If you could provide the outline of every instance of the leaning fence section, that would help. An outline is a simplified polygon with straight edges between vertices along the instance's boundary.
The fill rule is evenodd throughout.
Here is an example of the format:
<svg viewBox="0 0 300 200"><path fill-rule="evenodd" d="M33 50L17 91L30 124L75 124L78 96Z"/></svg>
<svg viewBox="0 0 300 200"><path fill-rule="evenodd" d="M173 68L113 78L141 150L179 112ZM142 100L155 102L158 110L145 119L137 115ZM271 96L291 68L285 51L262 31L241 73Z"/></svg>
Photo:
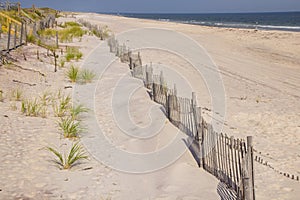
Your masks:
<svg viewBox="0 0 300 200"><path fill-rule="evenodd" d="M26 26L24 23L15 21L9 21L9 19L5 19L8 20L8 23L6 24L5 25L0 23L0 50L3 51L9 51L13 49L15 49L19 46L25 43L26 39ZM1 15L0 17L5 18L5 17Z"/></svg>
<svg viewBox="0 0 300 200"><path fill-rule="evenodd" d="M247 140L230 137L225 134L216 132L211 124L207 123L201 115L201 108L197 104L195 93L192 93L192 99L179 97L177 94L176 84L171 88L167 85L162 71L160 74L154 74L153 69L151 65L142 65L142 61L140 53L134 53L124 45L120 45L114 36L108 39L108 44L112 53L119 57L121 62L128 63L133 77L140 79L144 82L145 87L149 89L152 100L162 105L170 122L186 134L192 139L192 150L200 167L213 175L226 184L230 188L236 192L237 199L251 200L255 199L254 192L253 156L252 136L247 137Z"/></svg>

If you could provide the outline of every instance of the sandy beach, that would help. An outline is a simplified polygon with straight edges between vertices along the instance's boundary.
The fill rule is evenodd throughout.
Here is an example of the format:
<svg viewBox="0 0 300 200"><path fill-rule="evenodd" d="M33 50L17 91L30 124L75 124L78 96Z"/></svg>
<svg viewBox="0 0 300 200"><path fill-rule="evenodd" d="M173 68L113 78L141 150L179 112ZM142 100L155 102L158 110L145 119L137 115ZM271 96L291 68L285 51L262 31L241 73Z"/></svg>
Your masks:
<svg viewBox="0 0 300 200"><path fill-rule="evenodd" d="M117 148L136 153L148 153L166 146L178 131L163 114L154 114L155 118L151 119L149 113L151 109L158 113L161 109L150 99L142 82L131 77L129 67L115 58L109 51L106 41L102 41L94 36L86 35L80 40L75 39L69 46L78 46L83 53L83 58L73 63L82 68L103 69L103 73L91 84L76 86L68 81L65 75L68 67L60 68L56 73L52 62L45 49L30 44L10 53L17 58L16 66L0 66L0 89L3 93L4 99L0 104L1 117L0 124L0 199L214 199L234 199L229 190L214 177L199 167L190 152L186 150L179 158L162 169L150 173L134 174L111 169L91 154L92 150L85 146L89 156L89 160L84 160L70 170L60 170L51 161L53 155L44 148L50 145L63 150L75 141L62 139L57 123L57 118L52 116L50 112L46 118L24 116L20 111L22 102L14 100L11 93L14 89L21 88L23 98L39 97L46 91L55 95L60 89L64 94L69 94L89 102L88 95L94 93L95 107L86 104L94 113L98 124L105 133L105 137ZM300 195L300 182L279 173L288 173L295 176L300 176L300 156L299 152L300 140L300 33L296 32L222 28L200 26L89 13L78 13L69 18L63 17L57 21L76 21L82 19L101 26L107 25L120 41L132 48L137 48L133 39L123 38L122 33L145 28L165 29L182 34L194 41L205 50L212 61L216 65L224 86L225 102L224 125L222 131L230 136L241 138L252 135L255 149L254 156L259 156L273 166L274 170L258 162L254 162L255 189L256 199L297 200ZM203 114L208 118L214 115L211 97L204 79L195 70L188 61L177 55L162 50L146 48L140 50L143 62L161 66L167 66L172 72L180 75L191 88L188 89L171 73L164 74L170 83L177 83L179 94L188 95L193 91L197 94L198 103L203 109ZM116 104L120 106L128 103L131 120L141 127L146 127L152 119L163 123L163 127L155 137L142 140L125 135L116 122L112 103L112 99L117 99ZM138 88L130 97L130 102L122 100L129 90L125 86L119 88L122 93L115 98L115 90L120 80L129 85L133 85ZM98 134L87 129L80 140L88 141ZM88 127L90 122L88 116L82 120ZM37 61L35 54L38 48L40 53L40 60ZM27 61L20 57L20 51L25 53ZM193 52L193 49L181 49L182 51ZM178 132L179 136L185 139L185 135ZM111 59L116 59L107 66ZM96 91L90 89L95 85ZM76 93L81 90L86 92Z"/></svg>

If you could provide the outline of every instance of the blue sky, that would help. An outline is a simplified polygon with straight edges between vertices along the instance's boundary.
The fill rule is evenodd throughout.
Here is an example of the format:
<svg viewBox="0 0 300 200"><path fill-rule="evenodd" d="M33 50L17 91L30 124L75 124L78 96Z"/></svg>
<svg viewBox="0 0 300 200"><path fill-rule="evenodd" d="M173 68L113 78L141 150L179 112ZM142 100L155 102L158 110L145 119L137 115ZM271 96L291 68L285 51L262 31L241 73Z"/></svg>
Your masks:
<svg viewBox="0 0 300 200"><path fill-rule="evenodd" d="M51 7L59 10L78 11L108 12L119 12L160 13L196 13L219 12L261 12L284 11L300 11L300 0L21 0L22 7L31 7L32 3L39 7Z"/></svg>

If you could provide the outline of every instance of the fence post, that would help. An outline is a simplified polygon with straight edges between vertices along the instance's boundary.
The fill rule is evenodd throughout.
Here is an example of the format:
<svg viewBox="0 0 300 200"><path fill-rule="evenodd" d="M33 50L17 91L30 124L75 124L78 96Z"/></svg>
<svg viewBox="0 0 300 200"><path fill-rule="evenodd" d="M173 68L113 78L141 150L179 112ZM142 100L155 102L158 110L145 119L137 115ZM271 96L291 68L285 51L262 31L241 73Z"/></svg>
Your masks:
<svg viewBox="0 0 300 200"><path fill-rule="evenodd" d="M10 44L11 32L11 23L9 23L8 32L8 37L7 46L7 50L8 52L10 48Z"/></svg>
<svg viewBox="0 0 300 200"><path fill-rule="evenodd" d="M14 49L16 49L16 45L17 35L17 24L15 24L14 29Z"/></svg>
<svg viewBox="0 0 300 200"><path fill-rule="evenodd" d="M243 176L244 198L246 200L254 200L254 191L253 168L253 151L252 140L252 136L248 136L247 139L247 152L244 158L243 162L244 174L243 172L244 178Z"/></svg>
<svg viewBox="0 0 300 200"><path fill-rule="evenodd" d="M201 154L202 158L202 166L204 170L205 168L205 152L206 154L204 144L205 136L204 132L205 126L205 122L203 118L201 116L201 146L202 156Z"/></svg>
<svg viewBox="0 0 300 200"><path fill-rule="evenodd" d="M53 54L54 58L55 66L54 72L57 72L57 57L56 52L57 51L53 50Z"/></svg>
<svg viewBox="0 0 300 200"><path fill-rule="evenodd" d="M24 23L22 21L21 27L20 40L20 45L22 45L23 39L24 29L23 31L24 27Z"/></svg>
<svg viewBox="0 0 300 200"><path fill-rule="evenodd" d="M58 41L58 31L56 31L56 48L60 47L59 46Z"/></svg>
<svg viewBox="0 0 300 200"><path fill-rule="evenodd" d="M28 43L27 38L27 24L25 22L25 31L24 29L25 33L25 43L27 46L27 41Z"/></svg>
<svg viewBox="0 0 300 200"><path fill-rule="evenodd" d="M149 80L148 67L146 64L145 69L145 82L144 83L146 88L148 88Z"/></svg>
<svg viewBox="0 0 300 200"><path fill-rule="evenodd" d="M253 137L251 136L247 136L247 155L249 176L250 183L249 187L251 195L251 200L255 200L254 182L254 178L253 161Z"/></svg>
<svg viewBox="0 0 300 200"><path fill-rule="evenodd" d="M148 77L149 81L148 79L149 83L148 81L148 87L149 85L148 89L152 89L151 88L153 80L153 72L152 63L151 61L150 66L148 69Z"/></svg>
<svg viewBox="0 0 300 200"><path fill-rule="evenodd" d="M142 66L142 60L140 54L140 52L138 52L138 57L139 65Z"/></svg>

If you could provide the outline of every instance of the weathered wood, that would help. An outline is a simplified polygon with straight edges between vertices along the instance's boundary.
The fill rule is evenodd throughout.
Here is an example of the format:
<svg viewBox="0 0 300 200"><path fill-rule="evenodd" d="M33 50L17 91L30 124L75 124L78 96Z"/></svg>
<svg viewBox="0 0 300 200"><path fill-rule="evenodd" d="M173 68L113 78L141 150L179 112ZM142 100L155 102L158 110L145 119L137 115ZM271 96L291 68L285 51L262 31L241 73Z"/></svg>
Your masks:
<svg viewBox="0 0 300 200"><path fill-rule="evenodd" d="M9 23L8 31L8 35L7 46L7 51L11 50L10 49L10 45L11 33L11 23Z"/></svg>
<svg viewBox="0 0 300 200"><path fill-rule="evenodd" d="M58 40L59 42L58 37L58 31L56 31L56 41L55 45L56 43L56 48L59 48L59 45Z"/></svg>
<svg viewBox="0 0 300 200"><path fill-rule="evenodd" d="M57 72L57 59L58 55L57 57L56 52L54 49L53 53L54 61L55 65L54 72Z"/></svg>
<svg viewBox="0 0 300 200"><path fill-rule="evenodd" d="M205 124L203 117L201 120L201 146L202 150L201 148L202 152L202 167L205 168L205 154L204 139L204 122Z"/></svg>
<svg viewBox="0 0 300 200"><path fill-rule="evenodd" d="M27 45L28 40L27 37L27 24L25 22L25 30L24 28L25 36L25 44Z"/></svg>
<svg viewBox="0 0 300 200"><path fill-rule="evenodd" d="M17 43L17 32L18 32L17 28L17 24L15 24L14 29L14 47L12 48L16 49Z"/></svg>
<svg viewBox="0 0 300 200"><path fill-rule="evenodd" d="M236 162L234 158L234 140L233 136L231 137L230 138L230 152L231 156L230 154L231 160L232 176L232 188L235 189L236 187L236 181L237 183L236 179L235 166L235 162Z"/></svg>
<svg viewBox="0 0 300 200"><path fill-rule="evenodd" d="M213 138L212 136L213 142L212 140L213 144L213 168L214 174L217 178L218 176L218 165L217 150L217 141L215 140L217 140L216 136L217 138L217 133L213 130L212 129Z"/></svg>
<svg viewBox="0 0 300 200"><path fill-rule="evenodd" d="M21 26L20 39L20 45L24 44L23 43L23 39L24 29L24 23L22 22Z"/></svg>
<svg viewBox="0 0 300 200"><path fill-rule="evenodd" d="M254 184L254 178L253 161L253 145L252 136L247 136L247 160L249 176L249 184L250 196L250 200L254 200L255 199Z"/></svg>
<svg viewBox="0 0 300 200"><path fill-rule="evenodd" d="M237 140L233 139L233 145L234 153L235 173L235 178L236 176L235 183L235 190L238 194L239 177L238 161L237 152Z"/></svg>

